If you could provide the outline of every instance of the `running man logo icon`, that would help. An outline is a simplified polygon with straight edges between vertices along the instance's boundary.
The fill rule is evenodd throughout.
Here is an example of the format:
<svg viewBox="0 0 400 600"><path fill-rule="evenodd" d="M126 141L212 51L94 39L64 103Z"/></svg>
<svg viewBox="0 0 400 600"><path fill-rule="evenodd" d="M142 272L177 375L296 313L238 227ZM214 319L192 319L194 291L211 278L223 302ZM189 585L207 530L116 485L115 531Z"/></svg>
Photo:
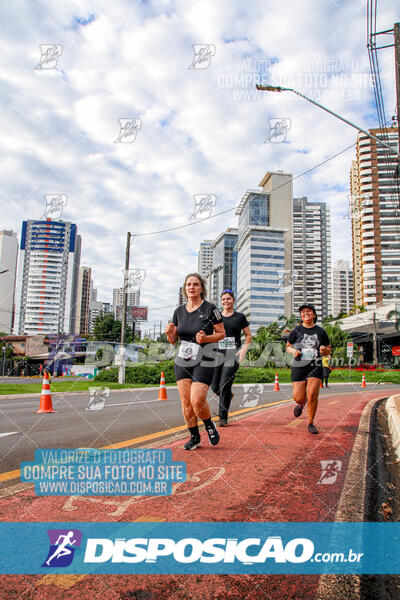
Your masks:
<svg viewBox="0 0 400 600"><path fill-rule="evenodd" d="M115 143L132 143L136 140L137 132L142 128L142 122L140 118L125 118L123 119L119 119L120 131L116 140L115 139Z"/></svg>
<svg viewBox="0 0 400 600"><path fill-rule="evenodd" d="M216 203L216 196L212 194L197 194L193 196L195 203L194 211L189 218L192 219L199 218L201 219L210 217L212 212L213 207L215 207Z"/></svg>
<svg viewBox="0 0 400 600"><path fill-rule="evenodd" d="M189 69L207 69L211 63L211 59L215 56L216 48L215 44L193 44L192 47L193 47L194 55L192 63L189 67Z"/></svg>
<svg viewBox="0 0 400 600"><path fill-rule="evenodd" d="M110 388L106 387L89 387L89 402L87 408L84 410L101 410L105 407L106 400L108 400L110 396Z"/></svg>
<svg viewBox="0 0 400 600"><path fill-rule="evenodd" d="M332 484L336 481L338 474L341 470L342 466L342 462L339 460L320 460L322 472L321 476L317 484Z"/></svg>
<svg viewBox="0 0 400 600"><path fill-rule="evenodd" d="M50 545L48 555L45 561L41 566L47 568L57 568L69 566L73 560L76 547L80 547L82 538L82 532L79 530L56 529L46 531L49 537Z"/></svg>
<svg viewBox="0 0 400 600"><path fill-rule="evenodd" d="M50 69L54 69L57 65L58 59L62 54L63 47L59 44L40 44L39 47L41 52L41 56L40 60L35 69L41 70Z"/></svg>
<svg viewBox="0 0 400 600"><path fill-rule="evenodd" d="M290 129L291 125L291 120L286 118L278 119L272 117L269 121L269 134L264 143L281 143L286 140L287 134Z"/></svg>
<svg viewBox="0 0 400 600"><path fill-rule="evenodd" d="M67 204L67 195L63 194L45 194L44 197L46 201L46 206L44 214L41 218L51 217L55 220L60 219L62 215L63 209Z"/></svg>
<svg viewBox="0 0 400 600"><path fill-rule="evenodd" d="M252 384L246 385L246 383L243 387L244 396L239 406L239 408L249 407L253 407L258 405L261 396L262 396L264 388L263 384Z"/></svg>

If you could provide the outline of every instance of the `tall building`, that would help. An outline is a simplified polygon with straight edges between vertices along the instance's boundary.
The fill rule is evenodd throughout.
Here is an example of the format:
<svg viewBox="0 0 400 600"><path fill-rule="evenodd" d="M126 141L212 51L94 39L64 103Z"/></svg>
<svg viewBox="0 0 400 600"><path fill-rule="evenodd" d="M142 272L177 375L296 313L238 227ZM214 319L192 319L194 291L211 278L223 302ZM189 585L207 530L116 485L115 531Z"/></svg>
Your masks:
<svg viewBox="0 0 400 600"><path fill-rule="evenodd" d="M74 333L75 327L77 290L81 248L81 239L77 232L77 226L69 222L48 220L33 220L23 221L16 283L14 333L18 335L25 334Z"/></svg>
<svg viewBox="0 0 400 600"><path fill-rule="evenodd" d="M330 211L324 202L309 202L306 197L293 199L293 295L295 312L303 302L308 302L314 305L320 318L324 318L332 313L331 250Z"/></svg>
<svg viewBox="0 0 400 600"><path fill-rule="evenodd" d="M213 254L212 249L213 240L205 240L200 243L200 249L198 253L198 273L204 277L208 277L207 276L212 265L212 258Z"/></svg>
<svg viewBox="0 0 400 600"><path fill-rule="evenodd" d="M353 273L348 262L343 260L337 260L332 270L332 286L333 300L332 315L337 316L340 312L344 312L348 314L354 305L353 278Z"/></svg>
<svg viewBox="0 0 400 600"><path fill-rule="evenodd" d="M179 287L178 298L178 306L180 306L185 303L185 301L183 295L183 291L182 287L183 286Z"/></svg>
<svg viewBox="0 0 400 600"><path fill-rule="evenodd" d="M208 286L208 299L220 307L220 297L223 289L231 289L236 297L237 289L237 252L235 248L238 238L238 229L232 228L228 228L225 232L221 233L212 244L212 265L209 272Z"/></svg>
<svg viewBox="0 0 400 600"><path fill-rule="evenodd" d="M287 289L283 282L285 275L292 272L292 243L291 239L293 199L292 192L292 174L280 172L267 172L259 185L263 190L248 190L243 197L236 212L239 217L238 238L236 249L238 253L237 282L238 293L237 298L238 311L245 313L254 332L260 327L275 321L282 315L290 315L292 311L292 289Z"/></svg>
<svg viewBox="0 0 400 600"><path fill-rule="evenodd" d="M357 138L356 159L352 164L350 176L354 287L354 304L370 307L383 303L391 303L395 298L399 298L398 283L400 276L400 256L399 181L395 175L397 161L395 155L363 133L359 133ZM398 138L398 128L389 128L385 129L369 129L370 133L390 146L397 152L399 151Z"/></svg>
<svg viewBox="0 0 400 600"><path fill-rule="evenodd" d="M140 290L136 291L127 293L127 306L140 306ZM122 306L123 302L123 291L122 287L120 288L113 288L113 297L112 306Z"/></svg>
<svg viewBox="0 0 400 600"><path fill-rule="evenodd" d="M77 292L77 307L76 314L75 333L82 335L88 334L90 327L90 311L91 289L91 269L82 265L79 269L79 274Z"/></svg>
<svg viewBox="0 0 400 600"><path fill-rule="evenodd" d="M12 330L14 307L14 292L15 284L18 249L18 242L16 232L4 230L0 232L0 331L9 334Z"/></svg>

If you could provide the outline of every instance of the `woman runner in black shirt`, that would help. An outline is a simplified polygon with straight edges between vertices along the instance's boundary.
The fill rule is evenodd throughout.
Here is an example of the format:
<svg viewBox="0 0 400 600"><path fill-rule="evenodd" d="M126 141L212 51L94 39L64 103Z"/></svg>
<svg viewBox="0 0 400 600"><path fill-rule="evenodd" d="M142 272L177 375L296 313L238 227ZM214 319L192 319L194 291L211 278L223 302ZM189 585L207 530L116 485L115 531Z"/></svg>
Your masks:
<svg viewBox="0 0 400 600"><path fill-rule="evenodd" d="M317 316L314 305L305 303L299 309L302 322L290 332L287 343L287 352L294 356L291 372L291 377L293 384L293 398L296 403L293 414L296 418L300 416L307 401L308 404L308 431L313 434L319 433L313 422L317 410L319 391L322 381L323 373L321 356L331 354L330 340L324 329L316 325Z"/></svg>
<svg viewBox="0 0 400 600"><path fill-rule="evenodd" d="M173 317L173 322L166 326L165 332L170 343L174 344L180 339L179 351L175 361L174 369L182 405L183 415L191 435L190 440L183 446L187 450L192 450L200 446L200 435L197 419L203 420L209 439L210 444L214 446L219 443L219 434L215 425L212 420L209 406L206 399L208 390L211 383L216 362L215 344L226 336L220 313L215 305L205 300L206 294L206 282L197 272L186 276L184 284L182 288L184 296L187 300L187 304L178 307L175 311Z"/></svg>
<svg viewBox="0 0 400 600"><path fill-rule="evenodd" d="M221 301L223 308L222 314L226 337L218 343L219 351L224 356L224 361L216 366L211 387L214 392L219 398L219 425L224 428L228 423L228 413L232 397L233 397L232 388L234 378L240 363L244 358L252 338L248 321L244 314L234 311L234 306L235 298L233 292L228 289L224 289L221 295ZM245 343L241 348L241 334L243 330L245 337Z"/></svg>

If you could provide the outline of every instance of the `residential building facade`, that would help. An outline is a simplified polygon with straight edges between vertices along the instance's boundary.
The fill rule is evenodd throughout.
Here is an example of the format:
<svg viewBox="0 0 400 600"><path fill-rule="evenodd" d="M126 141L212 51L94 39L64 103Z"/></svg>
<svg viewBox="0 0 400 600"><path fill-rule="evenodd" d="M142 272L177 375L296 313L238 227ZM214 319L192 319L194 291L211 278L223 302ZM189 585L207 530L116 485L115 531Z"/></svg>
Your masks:
<svg viewBox="0 0 400 600"><path fill-rule="evenodd" d="M213 240L205 240L200 243L200 249L198 253L198 273L205 278L207 278L209 271L212 266L212 261L213 253L212 248Z"/></svg>
<svg viewBox="0 0 400 600"><path fill-rule="evenodd" d="M228 228L225 232L221 233L212 244L212 265L209 272L208 283L208 299L219 307L221 303L220 296L224 289L231 289L236 297L237 291L237 252L235 249L238 239L238 229L232 228Z"/></svg>
<svg viewBox="0 0 400 600"><path fill-rule="evenodd" d="M77 290L81 249L81 239L77 232L77 226L69 222L48 220L32 220L24 221L22 227L15 296L15 308L14 331L15 335L28 334L75 333Z"/></svg>
<svg viewBox="0 0 400 600"><path fill-rule="evenodd" d="M399 191L399 181L396 176L397 156L363 133L359 133L357 138L356 159L352 165L350 176L354 287L354 304L372 308L383 303L392 303L395 299L400 297L398 285L400 277L400 239L398 213ZM395 152L399 152L398 135L398 128L388 128L384 129L369 129L370 133L390 146Z"/></svg>
<svg viewBox="0 0 400 600"><path fill-rule="evenodd" d="M12 231L4 230L0 232L0 331L9 334L12 330L14 311L14 295L18 250L18 245L17 234Z"/></svg>
<svg viewBox="0 0 400 600"><path fill-rule="evenodd" d="M77 305L76 316L75 333L82 335L88 334L90 329L90 310L91 288L91 269L82 265L79 269L79 274L77 292Z"/></svg>
<svg viewBox="0 0 400 600"><path fill-rule="evenodd" d="M353 278L353 273L348 261L338 260L334 265L332 272L332 290L333 300L332 315L336 317L340 313L344 313L348 314L353 309L354 303Z"/></svg>
<svg viewBox="0 0 400 600"><path fill-rule="evenodd" d="M330 209L324 202L311 202L305 197L293 199L293 298L295 311L304 302L308 302L314 305L321 320L332 313L331 253Z"/></svg>

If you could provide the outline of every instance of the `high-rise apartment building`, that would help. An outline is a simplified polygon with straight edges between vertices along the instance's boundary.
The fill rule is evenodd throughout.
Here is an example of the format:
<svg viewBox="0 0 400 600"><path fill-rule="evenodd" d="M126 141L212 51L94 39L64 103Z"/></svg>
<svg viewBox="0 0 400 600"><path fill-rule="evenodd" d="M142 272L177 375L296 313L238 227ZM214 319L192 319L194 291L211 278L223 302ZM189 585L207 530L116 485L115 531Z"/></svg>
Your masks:
<svg viewBox="0 0 400 600"><path fill-rule="evenodd" d="M127 306L140 306L140 290L135 291L127 293ZM122 306L123 302L123 288L113 288L113 297L112 306Z"/></svg>
<svg viewBox="0 0 400 600"><path fill-rule="evenodd" d="M324 318L332 313L331 251L330 211L324 202L309 202L306 197L293 199L293 275L292 279L294 306L295 311L304 302L308 302L314 305L320 318Z"/></svg>
<svg viewBox="0 0 400 600"><path fill-rule="evenodd" d="M280 172L267 172L259 185L263 190L248 190L243 197L236 212L239 217L237 250L238 254L237 287L238 291L237 300L238 310L246 315L254 332L259 328L277 320L282 315L290 315L292 311L292 290L286 288L283 282L286 274L292 272L292 218L293 202L291 174Z"/></svg>
<svg viewBox="0 0 400 600"><path fill-rule="evenodd" d="M30 220L22 222L22 228L15 296L14 334L63 333L74 333L75 327L77 289L81 247L81 240L75 224L62 221L53 221L49 218L45 220Z"/></svg>
<svg viewBox="0 0 400 600"><path fill-rule="evenodd" d="M237 252L235 248L238 238L238 229L232 228L228 228L225 232L221 233L212 244L213 255L211 268L209 272L208 285L208 299L220 307L220 298L221 294L224 289L231 289L236 297L237 289Z"/></svg>
<svg viewBox="0 0 400 600"><path fill-rule="evenodd" d="M4 230L0 232L0 331L9 334L12 328L14 309L14 292L15 284L18 249L18 242L16 232Z"/></svg>
<svg viewBox="0 0 400 600"><path fill-rule="evenodd" d="M353 308L354 304L353 277L353 273L348 262L343 260L338 260L334 265L332 272L332 288L333 302L332 315L336 317L339 313L344 312L348 314Z"/></svg>
<svg viewBox="0 0 400 600"><path fill-rule="evenodd" d="M185 301L183 295L183 291L182 287L183 286L179 287L178 298L178 306L180 306L185 303Z"/></svg>
<svg viewBox="0 0 400 600"><path fill-rule="evenodd" d="M200 249L198 253L198 273L204 277L208 277L207 276L212 265L212 261L213 253L212 248L213 240L205 240L200 243Z"/></svg>
<svg viewBox="0 0 400 600"><path fill-rule="evenodd" d="M75 327L75 333L82 335L88 334L90 329L90 311L91 289L91 269L82 265L79 269L78 285L77 290L77 305Z"/></svg>
<svg viewBox="0 0 400 600"><path fill-rule="evenodd" d="M382 303L391 303L395 298L399 298L398 284L400 277L400 240L399 201L399 181L395 175L397 156L363 133L359 133L357 139L356 159L352 164L350 176L354 287L354 304L372 307ZM399 149L397 128L369 129L372 135L388 144L398 153Z"/></svg>

